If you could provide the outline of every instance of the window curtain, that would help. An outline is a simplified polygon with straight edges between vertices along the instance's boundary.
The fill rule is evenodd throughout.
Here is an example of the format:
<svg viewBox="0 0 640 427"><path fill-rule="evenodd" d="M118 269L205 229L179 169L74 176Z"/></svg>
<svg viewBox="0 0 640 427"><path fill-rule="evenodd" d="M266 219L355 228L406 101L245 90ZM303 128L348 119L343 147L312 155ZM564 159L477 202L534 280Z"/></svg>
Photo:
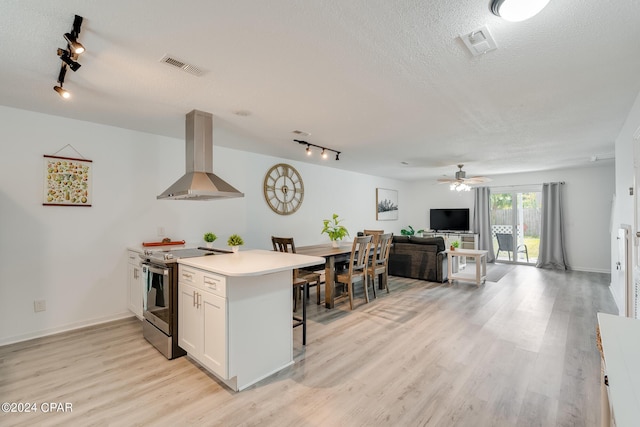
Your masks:
<svg viewBox="0 0 640 427"><path fill-rule="evenodd" d="M544 183L542 190L542 207L541 230L539 252L539 256L535 267L542 268L550 268L554 269L567 270L566 255L564 241L564 229L562 209L562 182Z"/></svg>
<svg viewBox="0 0 640 427"><path fill-rule="evenodd" d="M487 258L487 262L495 262L495 258L491 230L491 221L490 210L491 204L490 191L490 187L474 187L474 207L473 226L474 232L479 234L478 241L478 249L488 251Z"/></svg>

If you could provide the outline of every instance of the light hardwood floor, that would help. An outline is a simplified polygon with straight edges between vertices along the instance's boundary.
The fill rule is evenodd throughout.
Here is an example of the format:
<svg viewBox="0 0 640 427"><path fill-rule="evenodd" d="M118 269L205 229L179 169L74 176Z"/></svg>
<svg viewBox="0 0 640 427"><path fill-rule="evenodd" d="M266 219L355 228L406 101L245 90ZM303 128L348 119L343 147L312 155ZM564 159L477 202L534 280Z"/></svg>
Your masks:
<svg viewBox="0 0 640 427"><path fill-rule="evenodd" d="M0 347L0 395L3 402L37 403L37 413L0 413L0 426L98 425L343 426L594 426L599 424L600 360L595 338L596 312L617 313L608 288L609 274L549 271L518 265L498 282L488 282L480 288L462 283L453 286L399 278L390 278L390 294L382 293L368 305L359 305L352 312L344 301L331 311L309 303L308 345L303 349L300 328L294 329L294 365L240 393L231 392L187 357L168 361L142 338L140 321L131 319ZM43 413L39 406L45 402L72 403L72 413Z"/></svg>

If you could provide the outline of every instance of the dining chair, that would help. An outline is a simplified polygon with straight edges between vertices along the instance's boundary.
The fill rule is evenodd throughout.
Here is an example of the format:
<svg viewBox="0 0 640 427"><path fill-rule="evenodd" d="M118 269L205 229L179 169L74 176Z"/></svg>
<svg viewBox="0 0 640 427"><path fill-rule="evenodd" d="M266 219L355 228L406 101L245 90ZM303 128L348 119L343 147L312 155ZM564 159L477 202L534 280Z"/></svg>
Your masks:
<svg viewBox="0 0 640 427"><path fill-rule="evenodd" d="M376 246L372 245L373 251L370 264L367 268L367 273L371 279L372 287L374 291L374 297L376 297L376 292L375 279L377 276L379 285L383 285L387 292L389 294L388 281L388 263L393 234L392 233L378 235Z"/></svg>
<svg viewBox="0 0 640 427"><path fill-rule="evenodd" d="M364 235L369 235L373 236L372 243L372 247L376 247L377 245L378 236L382 235L384 232L384 230L374 230L366 229L362 231Z"/></svg>
<svg viewBox="0 0 640 427"><path fill-rule="evenodd" d="M372 240L372 235L366 236L359 236L354 239L351 252L348 268L343 272L336 273L335 284L340 283L345 285L349 299L350 309L353 309L353 283L363 282L365 299L367 304L369 301L368 290L367 269L371 244Z"/></svg>
<svg viewBox="0 0 640 427"><path fill-rule="evenodd" d="M302 269L294 269L294 279L297 278L303 279L308 281L306 293L307 300L309 297L309 287L316 286L316 295L317 305L320 305L320 296L321 276L318 272ZM274 251L286 252L291 253L296 253L294 239L290 237L279 237L271 236ZM294 312L297 308L298 296L296 293L294 301Z"/></svg>

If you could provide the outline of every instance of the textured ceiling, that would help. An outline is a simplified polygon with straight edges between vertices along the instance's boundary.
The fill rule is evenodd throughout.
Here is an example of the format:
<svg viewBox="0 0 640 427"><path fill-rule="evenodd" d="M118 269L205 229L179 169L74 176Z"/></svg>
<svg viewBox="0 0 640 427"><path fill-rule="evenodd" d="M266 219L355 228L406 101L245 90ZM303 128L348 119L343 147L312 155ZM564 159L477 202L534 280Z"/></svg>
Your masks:
<svg viewBox="0 0 640 427"><path fill-rule="evenodd" d="M464 163L468 177L589 165L591 157L612 158L616 138L640 88L640 1L631 0L552 0L540 14L527 21L511 24L491 14L488 0L335 0L313 1L287 0L189 0L177 1L2 0L0 19L1 44L0 103L7 106L175 137L184 138L184 115L194 108L214 114L214 144L244 150L399 179L428 179L456 173L456 163ZM85 17L79 39L88 49L78 60L83 67L75 73L68 71L65 87L74 94L71 101L64 101L52 90L60 67L55 48L66 46L61 34L70 31L74 13ZM458 37L487 25L499 49L474 58ZM305 157L303 148L292 139L303 139L344 152L339 162ZM198 77L159 62L167 54L203 69L205 74ZM293 129L312 133L307 138L292 134Z"/></svg>

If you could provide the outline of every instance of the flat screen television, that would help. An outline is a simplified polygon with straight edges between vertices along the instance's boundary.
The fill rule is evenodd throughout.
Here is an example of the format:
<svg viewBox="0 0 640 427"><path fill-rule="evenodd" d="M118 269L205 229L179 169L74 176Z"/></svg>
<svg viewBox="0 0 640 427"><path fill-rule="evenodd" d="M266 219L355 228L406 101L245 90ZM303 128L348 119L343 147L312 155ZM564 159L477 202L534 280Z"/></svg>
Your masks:
<svg viewBox="0 0 640 427"><path fill-rule="evenodd" d="M456 209L430 209L430 229L437 231L469 231L469 208L458 208Z"/></svg>

